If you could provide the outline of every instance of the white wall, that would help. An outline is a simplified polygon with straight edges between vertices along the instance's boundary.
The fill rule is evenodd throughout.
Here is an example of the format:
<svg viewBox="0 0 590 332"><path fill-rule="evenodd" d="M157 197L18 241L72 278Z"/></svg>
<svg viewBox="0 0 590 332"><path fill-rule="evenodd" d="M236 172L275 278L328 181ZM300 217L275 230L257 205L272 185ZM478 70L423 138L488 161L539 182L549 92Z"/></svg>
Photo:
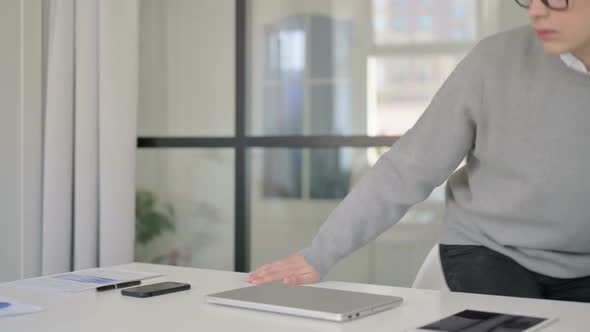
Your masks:
<svg viewBox="0 0 590 332"><path fill-rule="evenodd" d="M40 53L41 2L33 0L1 0L0 5L0 44L2 48L0 56L0 281L12 280L40 274L40 212L41 104L41 57Z"/></svg>

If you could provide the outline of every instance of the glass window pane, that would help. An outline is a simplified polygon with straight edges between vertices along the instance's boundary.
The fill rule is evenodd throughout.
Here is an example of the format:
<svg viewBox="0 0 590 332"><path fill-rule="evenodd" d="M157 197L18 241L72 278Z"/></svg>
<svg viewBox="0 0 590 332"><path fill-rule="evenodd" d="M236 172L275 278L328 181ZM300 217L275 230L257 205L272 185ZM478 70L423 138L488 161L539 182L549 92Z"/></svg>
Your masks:
<svg viewBox="0 0 590 332"><path fill-rule="evenodd" d="M140 73L138 130L140 136L230 136L234 135L235 101L235 0L178 0L172 1L150 0L140 0Z"/></svg>
<svg viewBox="0 0 590 332"><path fill-rule="evenodd" d="M309 73L310 79L326 79L330 80L338 78L350 78L351 59L353 50L352 47L353 19L342 19L328 15L310 15L308 19L309 51Z"/></svg>
<svg viewBox="0 0 590 332"><path fill-rule="evenodd" d="M332 0L254 0L250 2L249 39L249 75L248 80L249 94L247 134L255 135L367 135L366 76L367 57L370 48L364 27L368 19L367 13L370 6L366 0L352 0L339 3L337 7Z"/></svg>
<svg viewBox="0 0 590 332"><path fill-rule="evenodd" d="M265 64L265 79L270 82L284 80L301 80L304 78L306 43L306 36L304 28L304 19L301 17L294 16L288 17L274 25L269 25L264 27L265 33L264 32L265 41L264 46L266 63Z"/></svg>
<svg viewBox="0 0 590 332"><path fill-rule="evenodd" d="M136 184L137 188L136 207L136 261L152 263L229 270L234 270L234 149L195 149L140 149L137 154L137 165Z"/></svg>
<svg viewBox="0 0 590 332"><path fill-rule="evenodd" d="M450 53L437 52L436 45L429 52L403 55L384 49L376 57L375 50L366 37L372 33L364 28L372 13L376 22L384 22L383 35L405 42L449 42L457 39L465 43L474 42L476 38L475 22L477 7L475 0L410 1L400 0L385 0L369 2L362 0L351 0L336 6L329 0L301 1L275 0L252 0L251 6L249 62L250 66L247 134L272 136L279 135L403 135L415 122L430 102L433 96L467 50ZM393 15L396 19L391 20L386 15Z"/></svg>
<svg viewBox="0 0 590 332"><path fill-rule="evenodd" d="M249 208L251 220L251 269L291 254L309 245L320 226L353 186L388 148L335 148L309 149L273 148L269 149L255 148L248 151L249 169ZM371 243L337 264L328 275L328 280L339 280L400 286L410 286L426 255L437 241L437 234L444 210L444 196L443 187L438 187L427 200L411 209L398 224ZM302 188L299 196L287 196L280 194L271 194L265 189L269 181L277 181L276 175L269 174L268 167L276 161L278 169L283 169L280 179L290 187ZM298 164L287 167L285 159L273 158L280 154L302 156L289 161Z"/></svg>
<svg viewBox="0 0 590 332"><path fill-rule="evenodd" d="M309 100L310 118L309 133L312 135L343 135L355 131L352 110L352 87L350 81L336 81L329 83L325 83L311 84L309 88Z"/></svg>
<svg viewBox="0 0 590 332"><path fill-rule="evenodd" d="M279 149L271 148L263 151L261 157L263 163L262 168L264 176L261 183L262 187L262 196L269 198L302 198L301 180L302 158L302 151L298 149Z"/></svg>
<svg viewBox="0 0 590 332"><path fill-rule="evenodd" d="M303 135L302 123L303 99L302 99L304 86L302 81L287 81L282 83L269 83L264 86L265 95L263 108L264 116L262 120L264 131L267 135Z"/></svg>
<svg viewBox="0 0 590 332"><path fill-rule="evenodd" d="M374 115L373 120L369 125L369 134L374 135L386 135L401 136L412 127L427 107L440 87L460 61L460 55L421 55L419 56L392 56L372 58L369 63L370 98L373 102L370 107Z"/></svg>
<svg viewBox="0 0 590 332"><path fill-rule="evenodd" d="M375 43L379 45L388 44L407 44L441 42L465 42L474 41L476 36L477 0L438 0L434 1L396 0L373 0L373 34Z"/></svg>
<svg viewBox="0 0 590 332"><path fill-rule="evenodd" d="M309 176L310 180L309 199L343 199L348 192L351 186L352 172L352 160L354 157L354 149L317 148L309 150L310 158ZM362 149L356 153L363 153ZM361 160L365 161L361 156Z"/></svg>

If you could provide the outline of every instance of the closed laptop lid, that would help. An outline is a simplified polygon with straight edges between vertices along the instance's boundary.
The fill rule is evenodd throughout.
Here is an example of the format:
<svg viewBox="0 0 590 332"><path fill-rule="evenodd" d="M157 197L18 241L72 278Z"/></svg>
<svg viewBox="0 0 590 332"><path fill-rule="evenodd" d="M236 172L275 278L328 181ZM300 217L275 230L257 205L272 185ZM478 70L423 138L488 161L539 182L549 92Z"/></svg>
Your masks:
<svg viewBox="0 0 590 332"><path fill-rule="evenodd" d="M287 285L280 283L273 283L263 285L247 287L209 295L206 300L211 303L222 304L254 309L325 319L341 321L356 318L394 307L403 301L401 297L348 291L316 287Z"/></svg>

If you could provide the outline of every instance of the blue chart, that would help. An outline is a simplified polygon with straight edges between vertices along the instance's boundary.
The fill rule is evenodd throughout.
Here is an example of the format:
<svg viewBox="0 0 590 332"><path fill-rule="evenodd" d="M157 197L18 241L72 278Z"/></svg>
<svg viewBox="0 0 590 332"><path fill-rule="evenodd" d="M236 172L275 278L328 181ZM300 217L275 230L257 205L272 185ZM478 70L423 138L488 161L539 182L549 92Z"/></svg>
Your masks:
<svg viewBox="0 0 590 332"><path fill-rule="evenodd" d="M0 310L6 308L10 306L12 304L5 302L0 302Z"/></svg>
<svg viewBox="0 0 590 332"><path fill-rule="evenodd" d="M86 275L80 275L71 273L68 274L53 276L50 278L63 280L74 281L84 283L98 284L102 284L118 282L118 280L96 276Z"/></svg>

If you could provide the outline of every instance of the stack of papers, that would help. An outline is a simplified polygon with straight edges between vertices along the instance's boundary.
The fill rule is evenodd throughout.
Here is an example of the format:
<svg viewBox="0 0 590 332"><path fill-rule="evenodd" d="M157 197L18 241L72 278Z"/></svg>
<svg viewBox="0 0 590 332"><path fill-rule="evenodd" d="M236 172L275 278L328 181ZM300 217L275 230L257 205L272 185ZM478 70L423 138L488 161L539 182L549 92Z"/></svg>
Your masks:
<svg viewBox="0 0 590 332"><path fill-rule="evenodd" d="M21 315L33 313L38 312L43 310L42 307L24 304L18 303L6 298L0 297L0 318L4 317Z"/></svg>
<svg viewBox="0 0 590 332"><path fill-rule="evenodd" d="M98 287L117 284L132 281L142 280L161 276L161 274L153 273L99 268L54 275L22 280L0 284L0 286L5 287L36 289L57 291L70 292L77 292L96 289Z"/></svg>

